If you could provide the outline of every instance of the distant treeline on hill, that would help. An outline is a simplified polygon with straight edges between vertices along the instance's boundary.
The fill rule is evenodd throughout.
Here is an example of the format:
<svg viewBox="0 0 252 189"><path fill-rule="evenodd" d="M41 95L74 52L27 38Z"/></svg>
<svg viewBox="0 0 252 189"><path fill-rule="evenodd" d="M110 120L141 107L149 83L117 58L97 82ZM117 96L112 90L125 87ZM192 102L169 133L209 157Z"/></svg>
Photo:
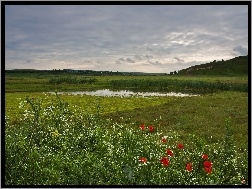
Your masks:
<svg viewBox="0 0 252 189"><path fill-rule="evenodd" d="M219 61L215 61L215 60L212 62L204 64L192 66L186 69L181 70L176 73L176 75L222 75L229 76L244 75L248 75L248 56L241 56L228 60L224 61L224 60Z"/></svg>
<svg viewBox="0 0 252 189"><path fill-rule="evenodd" d="M240 56L229 60L223 61L225 60L217 61L215 60L212 62L204 64L192 66L186 69L179 70L178 72L174 71L175 72L165 73L155 73L133 72L120 72L104 71L84 70L62 69L63 70L58 69L48 70L24 69L21 69L5 70L5 73L29 73L52 74L72 74L92 76L105 76L114 75L129 76L148 75L152 76L165 75L188 75L186 76L195 75L202 75L225 76L231 76L244 75L248 75L248 56Z"/></svg>
<svg viewBox="0 0 252 189"><path fill-rule="evenodd" d="M85 70L81 70L65 69L59 70L61 69L45 70L27 69L14 69L12 70L5 70L5 73L29 73L50 74L67 74L71 75L73 74L77 75L96 76L108 76L115 75L128 76L147 75L169 75L165 73L153 73L135 72L121 72L103 71Z"/></svg>

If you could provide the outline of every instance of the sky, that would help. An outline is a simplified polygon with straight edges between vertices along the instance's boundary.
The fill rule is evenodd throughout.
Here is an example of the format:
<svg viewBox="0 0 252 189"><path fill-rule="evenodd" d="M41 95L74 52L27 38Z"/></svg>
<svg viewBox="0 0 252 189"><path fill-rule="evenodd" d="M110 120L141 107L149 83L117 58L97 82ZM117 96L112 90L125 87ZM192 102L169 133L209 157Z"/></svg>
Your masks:
<svg viewBox="0 0 252 189"><path fill-rule="evenodd" d="M243 5L5 5L5 69L39 69L43 70L64 69L108 71L131 72L166 73L187 68L194 65L207 63L216 60L227 60L239 56L248 55L248 5Z"/></svg>

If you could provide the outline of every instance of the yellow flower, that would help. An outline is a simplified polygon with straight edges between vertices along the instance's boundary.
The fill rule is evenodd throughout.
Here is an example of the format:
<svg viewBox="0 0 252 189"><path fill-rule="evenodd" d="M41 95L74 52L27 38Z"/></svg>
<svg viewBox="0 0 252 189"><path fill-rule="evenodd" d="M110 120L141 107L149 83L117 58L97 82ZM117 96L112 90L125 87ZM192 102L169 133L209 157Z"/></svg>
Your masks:
<svg viewBox="0 0 252 189"><path fill-rule="evenodd" d="M58 137L59 135L58 130L53 131L55 132L51 132L52 137Z"/></svg>

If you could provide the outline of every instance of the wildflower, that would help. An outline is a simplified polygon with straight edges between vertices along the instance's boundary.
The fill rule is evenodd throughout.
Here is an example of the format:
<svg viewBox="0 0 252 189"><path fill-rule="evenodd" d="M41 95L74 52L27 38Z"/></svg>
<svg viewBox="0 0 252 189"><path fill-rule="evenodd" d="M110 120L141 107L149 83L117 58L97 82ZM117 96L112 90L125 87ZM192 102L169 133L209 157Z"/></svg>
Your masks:
<svg viewBox="0 0 252 189"><path fill-rule="evenodd" d="M205 160L209 159L208 158L208 156L206 154L202 154L202 158Z"/></svg>
<svg viewBox="0 0 252 189"><path fill-rule="evenodd" d="M52 137L58 137L59 135L58 130L53 131L55 132L51 132Z"/></svg>
<svg viewBox="0 0 252 189"><path fill-rule="evenodd" d="M244 179L242 179L241 182L244 186L246 184L246 180Z"/></svg>
<svg viewBox="0 0 252 189"><path fill-rule="evenodd" d="M140 157L139 161L143 163L146 163L147 161L147 159L143 157Z"/></svg>
<svg viewBox="0 0 252 189"><path fill-rule="evenodd" d="M178 149L183 149L184 148L182 143L179 143L177 146Z"/></svg>
<svg viewBox="0 0 252 189"><path fill-rule="evenodd" d="M162 137L162 142L165 143L167 142L167 139L164 137Z"/></svg>
<svg viewBox="0 0 252 189"><path fill-rule="evenodd" d="M204 167L212 167L212 162L208 161L205 161L204 163Z"/></svg>
<svg viewBox="0 0 252 189"><path fill-rule="evenodd" d="M154 127L153 126L149 126L149 131L152 132L154 131Z"/></svg>
<svg viewBox="0 0 252 189"><path fill-rule="evenodd" d="M166 151L169 156L173 156L173 151L169 149L166 150L168 151Z"/></svg>
<svg viewBox="0 0 252 189"><path fill-rule="evenodd" d="M169 161L167 157L163 157L160 161L163 166L168 166L170 162Z"/></svg>
<svg viewBox="0 0 252 189"><path fill-rule="evenodd" d="M208 161L205 161L204 164L204 168L205 172L210 173L212 172L212 162Z"/></svg>
<svg viewBox="0 0 252 189"><path fill-rule="evenodd" d="M212 167L204 167L205 173L206 171L209 175L212 171Z"/></svg>
<svg viewBox="0 0 252 189"><path fill-rule="evenodd" d="M192 163L187 163L186 166L186 170L189 172L191 172L193 168L192 167Z"/></svg>
<svg viewBox="0 0 252 189"><path fill-rule="evenodd" d="M140 125L141 130L144 130L145 129L145 125L143 124Z"/></svg>

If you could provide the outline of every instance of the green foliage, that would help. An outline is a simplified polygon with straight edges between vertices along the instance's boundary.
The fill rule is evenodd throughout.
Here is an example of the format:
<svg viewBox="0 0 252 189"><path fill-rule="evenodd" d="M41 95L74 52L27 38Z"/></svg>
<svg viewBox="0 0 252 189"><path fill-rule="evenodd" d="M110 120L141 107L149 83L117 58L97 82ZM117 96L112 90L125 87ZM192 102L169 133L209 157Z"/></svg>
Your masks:
<svg viewBox="0 0 252 189"><path fill-rule="evenodd" d="M125 124L102 118L100 112L102 108L100 100L94 105L97 112L95 114L91 114L78 108L72 108L57 95L48 102L40 98L33 98L27 97L22 107L24 110L24 116L18 125L14 125L10 124L8 119L5 120L5 162L5 184L10 185L40 185L61 184L66 185L70 184L83 185L205 185L241 185L243 180L248 181L248 166L247 151L239 152L233 145L232 138L233 132L230 128L230 120L226 120L226 137L212 145L208 145L200 138L194 135L189 135L187 140L182 139L177 131L171 131L165 134L162 129L155 126L152 132L147 124L141 130L138 123L130 122ZM204 168L204 161L201 154L208 154L208 160L213 163L212 170L208 174ZM169 166L164 166L160 161L163 157L167 157L169 161ZM192 162L192 171L186 170L186 164ZM167 155L167 149L171 149L174 154L171 156ZM178 149L178 143L183 144L182 148ZM146 158L146 162L141 160L141 158ZM167 141L162 141L163 137Z"/></svg>
<svg viewBox="0 0 252 189"><path fill-rule="evenodd" d="M48 84L58 84L56 85L64 83L71 84L91 84L96 82L98 80L94 78L89 78L83 77L85 78L68 77L58 77L56 78L50 78L48 82L50 83Z"/></svg>
<svg viewBox="0 0 252 189"><path fill-rule="evenodd" d="M168 79L158 79L154 80L150 79L137 79L133 80L114 80L110 81L111 86L114 88L124 88L156 89L166 91L185 91L203 93L201 92L206 92L227 91L237 91L246 92L248 91L248 87L247 83L223 83L219 81L215 82L211 82L196 80L190 80Z"/></svg>

